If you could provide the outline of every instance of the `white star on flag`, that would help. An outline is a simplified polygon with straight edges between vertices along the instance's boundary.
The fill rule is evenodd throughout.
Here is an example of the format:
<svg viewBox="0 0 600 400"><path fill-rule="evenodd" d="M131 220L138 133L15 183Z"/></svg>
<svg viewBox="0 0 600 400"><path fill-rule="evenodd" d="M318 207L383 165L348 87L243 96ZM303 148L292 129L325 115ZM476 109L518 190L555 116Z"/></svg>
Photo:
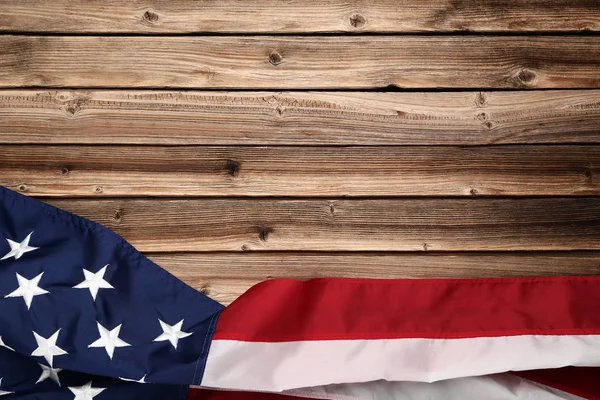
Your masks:
<svg viewBox="0 0 600 400"><path fill-rule="evenodd" d="M13 393L14 392L0 390L0 396ZM1 383L3 378L0 378L0 385L1 387Z"/></svg>
<svg viewBox="0 0 600 400"><path fill-rule="evenodd" d="M12 351L16 351L15 350L8 346L4 343L1 336L0 337L0 347L3 347L8 349Z"/></svg>
<svg viewBox="0 0 600 400"><path fill-rule="evenodd" d="M91 400L107 388L92 388L92 380L86 384L82 386L78 387L67 387L75 395L74 400Z"/></svg>
<svg viewBox="0 0 600 400"><path fill-rule="evenodd" d="M4 260L13 257L17 260L25 253L38 249L38 247L33 247L29 246L29 242L33 232L31 232L23 241L19 243L14 241L7 238L6 239L11 249L7 254L3 256L0 260Z"/></svg>
<svg viewBox="0 0 600 400"><path fill-rule="evenodd" d="M19 287L15 290L9 294L5 296L5 298L12 297L23 297L26 304L28 310L30 309L33 297L49 293L49 292L39 287L38 285L44 273L43 272L38 275L30 280L26 279L17 272L16 275Z"/></svg>
<svg viewBox="0 0 600 400"><path fill-rule="evenodd" d="M110 331L97 322L98 329L100 334L100 338L88 346L88 348L97 347L104 347L110 359L112 359L114 352L115 348L122 347L126 347L130 345L118 337L122 324L119 325Z"/></svg>
<svg viewBox="0 0 600 400"><path fill-rule="evenodd" d="M42 372L36 383L37 384L42 382L49 378L55 382L59 387L61 386L58 374L58 373L63 370L58 368L55 369L42 364L37 364L42 368Z"/></svg>
<svg viewBox="0 0 600 400"><path fill-rule="evenodd" d="M85 269L83 269L85 280L73 287L75 288L82 289L88 288L90 292L94 301L95 301L99 289L113 289L115 288L104 279L104 275L109 264L108 264L98 271L99 272L94 273Z"/></svg>
<svg viewBox="0 0 600 400"><path fill-rule="evenodd" d="M38 346L37 349L32 352L31 356L41 356L45 358L51 368L53 365L53 357L68 354L68 353L56 345L56 344L60 330L59 328L54 334L47 339L39 335L34 331L33 333Z"/></svg>
<svg viewBox="0 0 600 400"><path fill-rule="evenodd" d="M144 375L141 379L137 380L124 378L120 377L119 379L123 380L124 381L140 383L144 384L147 383L145 380L146 375Z"/></svg>
<svg viewBox="0 0 600 400"><path fill-rule="evenodd" d="M172 326L166 323L159 319L159 322L164 332L153 341L155 342L168 340L173 346L176 350L178 343L179 339L187 337L193 334L191 333L181 331L184 320L183 319L176 324Z"/></svg>

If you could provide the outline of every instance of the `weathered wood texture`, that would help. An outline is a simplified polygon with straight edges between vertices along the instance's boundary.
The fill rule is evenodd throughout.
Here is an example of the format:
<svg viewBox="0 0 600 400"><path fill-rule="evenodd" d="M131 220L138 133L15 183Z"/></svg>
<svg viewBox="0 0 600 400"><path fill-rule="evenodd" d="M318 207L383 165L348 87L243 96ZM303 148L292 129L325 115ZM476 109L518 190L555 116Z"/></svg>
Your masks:
<svg viewBox="0 0 600 400"><path fill-rule="evenodd" d="M364 199L342 200L197 199L175 200L148 199L86 200L51 200L51 204L97 221L119 233L142 251L237 251L252 250L383 251L454 250L600 250L600 198L571 198L499 199Z"/></svg>
<svg viewBox="0 0 600 400"><path fill-rule="evenodd" d="M253 285L261 281L274 278L306 279L324 277L369 278L414 278L437 277L491 277L600 274L600 252L549 252L429 253L354 253L270 252L222 253L160 253L148 254L149 258L187 283L218 301L228 304Z"/></svg>
<svg viewBox="0 0 600 400"><path fill-rule="evenodd" d="M0 90L0 143L109 144L166 144L170 145L209 144L270 144L319 145L358 144L362 145L421 144L455 144L462 145L518 143L600 143L600 90L480 92L384 93L354 92L236 92L157 91L27 90Z"/></svg>
<svg viewBox="0 0 600 400"><path fill-rule="evenodd" d="M50 2L35 0L1 0L0 32L121 32L157 33L238 32L298 33L303 32L372 32L471 31L494 32L547 31L600 31L600 10L595 0L501 0L459 1L435 0L423 1L399 0L299 0L293 1L267 0L253 1L251 7L237 0L157 0L147 1L93 0L55 0Z"/></svg>
<svg viewBox="0 0 600 400"><path fill-rule="evenodd" d="M594 36L336 36L279 36L156 37L38 36L0 35L0 87L44 86L57 87L149 87L212 88L267 88L274 89L297 88L380 88L390 86L412 88L600 88L600 41Z"/></svg>
<svg viewBox="0 0 600 400"><path fill-rule="evenodd" d="M491 195L495 196L600 195L600 145L564 145L468 147L426 146L384 147L244 147L238 146L210 147L187 146L179 147L135 146L60 146L0 145L0 184L32 195L55 196L295 196L456 196Z"/></svg>
<svg viewBox="0 0 600 400"><path fill-rule="evenodd" d="M161 266L217 300L228 303L256 282L277 277L304 279L315 277L459 277L600 274L600 39L600 8L597 0L347 0L258 0L249 4L235 0L19 0L0 0L0 184L102 223L123 236Z"/></svg>

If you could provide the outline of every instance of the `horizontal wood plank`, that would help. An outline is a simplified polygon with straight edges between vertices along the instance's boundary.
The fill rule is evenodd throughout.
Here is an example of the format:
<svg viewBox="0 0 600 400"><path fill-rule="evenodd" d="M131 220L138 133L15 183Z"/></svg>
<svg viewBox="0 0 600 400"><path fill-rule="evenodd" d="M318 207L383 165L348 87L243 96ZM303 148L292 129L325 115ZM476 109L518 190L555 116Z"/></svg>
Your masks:
<svg viewBox="0 0 600 400"><path fill-rule="evenodd" d="M27 86L60 87L231 88L266 89L307 88L345 89L397 87L408 88L600 88L600 41L594 36L348 36L279 36L156 37L40 36L0 35L0 87L20 87Z"/></svg>
<svg viewBox="0 0 600 400"><path fill-rule="evenodd" d="M229 304L251 286L261 281L274 278L306 279L324 277L363 278L416 278L439 277L449 278L566 275L600 275L600 252L587 252L578 252L448 253L331 253L291 252L201 253L158 253L148 254L150 259L196 289L225 304Z"/></svg>
<svg viewBox="0 0 600 400"><path fill-rule="evenodd" d="M298 0L294 1L266 0L254 1L251 5L235 0L157 0L144 2L111 0L56 0L49 2L34 0L0 0L3 17L0 21L0 32L70 32L85 33L110 32L129 33L201 33L208 32L231 33L264 32L273 33L326 32L421 32L440 31L444 32L467 31L491 32L554 31L600 31L600 11L596 2L587 0L545 0L523 1L514 0L462 1L432 0L427 1L403 0Z"/></svg>
<svg viewBox="0 0 600 400"><path fill-rule="evenodd" d="M600 198L571 198L495 199L384 199L324 200L224 199L122 199L100 200L69 199L51 200L51 204L97 221L119 233L142 251L234 251L257 250L351 251L482 250L600 250Z"/></svg>
<svg viewBox="0 0 600 400"><path fill-rule="evenodd" d="M600 143L600 90L482 92L380 93L358 92L237 92L118 90L103 91L85 90L12 90L0 90L0 143L65 144L163 144L172 145L209 144L230 145L234 144L379 145L451 144L464 145L518 143Z"/></svg>
<svg viewBox="0 0 600 400"><path fill-rule="evenodd" d="M543 196L600 195L600 145L578 145L530 146L518 145L483 147L414 146L394 147L244 147L240 146L210 147L186 146L180 147L138 146L60 146L0 145L0 184L33 195L65 197L98 195L103 196L351 196L465 196L482 195L505 196Z"/></svg>

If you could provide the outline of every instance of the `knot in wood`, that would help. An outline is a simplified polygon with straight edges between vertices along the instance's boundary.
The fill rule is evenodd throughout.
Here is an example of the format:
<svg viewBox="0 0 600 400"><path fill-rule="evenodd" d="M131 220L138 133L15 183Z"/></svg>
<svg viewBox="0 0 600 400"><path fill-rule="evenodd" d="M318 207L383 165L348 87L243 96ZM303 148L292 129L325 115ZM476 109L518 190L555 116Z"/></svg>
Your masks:
<svg viewBox="0 0 600 400"><path fill-rule="evenodd" d="M534 72L527 69L522 69L518 74L516 78L517 78L519 82L523 85L531 85L536 79L536 75Z"/></svg>
<svg viewBox="0 0 600 400"><path fill-rule="evenodd" d="M475 104L476 106L481 108L486 106L487 104L487 99L486 95L482 92L478 92L476 95L475 100Z"/></svg>
<svg viewBox="0 0 600 400"><path fill-rule="evenodd" d="M113 217L113 219L117 222L121 222L122 220L122 211L121 209L117 209L114 214Z"/></svg>
<svg viewBox="0 0 600 400"><path fill-rule="evenodd" d="M66 106L66 112L71 115L75 115L80 109L80 107L79 105L75 103L76 104L70 104Z"/></svg>
<svg viewBox="0 0 600 400"><path fill-rule="evenodd" d="M208 284L204 284L198 291L205 295L209 295L210 293L210 287Z"/></svg>
<svg viewBox="0 0 600 400"><path fill-rule="evenodd" d="M89 100L88 98L84 97L79 97L70 100L66 103L65 110L68 115L73 116L82 109L82 105L83 107Z"/></svg>
<svg viewBox="0 0 600 400"><path fill-rule="evenodd" d="M228 176L235 177L239 175L240 167L240 163L233 160L228 159L226 162L225 168L227 172Z"/></svg>
<svg viewBox="0 0 600 400"><path fill-rule="evenodd" d="M59 92L56 97L58 101L64 102L69 101L73 99L73 95L69 92Z"/></svg>
<svg viewBox="0 0 600 400"><path fill-rule="evenodd" d="M158 21L159 17L157 14L149 10L143 14L143 17L144 21L151 23L154 23Z"/></svg>
<svg viewBox="0 0 600 400"><path fill-rule="evenodd" d="M334 203L330 203L329 206L329 211L330 215L334 215L335 213L335 205Z"/></svg>
<svg viewBox="0 0 600 400"><path fill-rule="evenodd" d="M259 230L259 237L261 241L266 242L268 239L269 234L273 231L271 228L265 227L260 227Z"/></svg>
<svg viewBox="0 0 600 400"><path fill-rule="evenodd" d="M350 24L355 28L359 28L363 27L366 23L366 21L365 17L359 14L355 14L350 17Z"/></svg>
<svg viewBox="0 0 600 400"><path fill-rule="evenodd" d="M279 65L282 61L283 59L280 53L276 52L271 52L271 53L269 56L269 62L273 65Z"/></svg>
<svg viewBox="0 0 600 400"><path fill-rule="evenodd" d="M488 119L488 115L484 112L481 112L477 114L477 119L481 121L486 121Z"/></svg>
<svg viewBox="0 0 600 400"><path fill-rule="evenodd" d="M25 184L21 184L18 189L19 189L19 191L23 192L27 191L27 186Z"/></svg>

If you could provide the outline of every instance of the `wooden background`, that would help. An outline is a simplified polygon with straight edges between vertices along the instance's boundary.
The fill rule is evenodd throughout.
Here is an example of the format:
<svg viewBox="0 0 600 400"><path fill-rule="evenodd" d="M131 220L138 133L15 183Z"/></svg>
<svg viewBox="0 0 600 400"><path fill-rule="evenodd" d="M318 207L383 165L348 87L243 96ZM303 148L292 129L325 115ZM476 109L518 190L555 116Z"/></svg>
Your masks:
<svg viewBox="0 0 600 400"><path fill-rule="evenodd" d="M276 277L305 278L325 276L364 277L434 277L516 276L600 273L600 2L596 0L258 0L250 3L233 0L18 0L0 0L0 184L95 220L115 230L160 265L217 300L228 304L255 282Z"/></svg>

